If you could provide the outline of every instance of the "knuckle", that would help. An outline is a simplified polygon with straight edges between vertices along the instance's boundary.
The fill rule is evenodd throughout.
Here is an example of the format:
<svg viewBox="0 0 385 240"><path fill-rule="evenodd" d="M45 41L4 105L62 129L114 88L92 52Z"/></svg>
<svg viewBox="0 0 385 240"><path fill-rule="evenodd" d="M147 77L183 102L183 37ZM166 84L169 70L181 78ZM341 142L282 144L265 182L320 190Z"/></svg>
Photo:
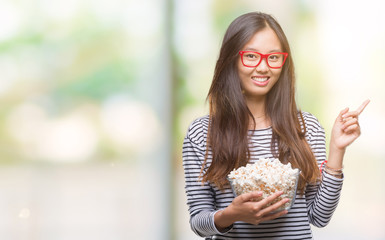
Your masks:
<svg viewBox="0 0 385 240"><path fill-rule="evenodd" d="M264 215L260 212L262 211L260 211L255 214L255 216L258 218L260 218Z"/></svg>
<svg viewBox="0 0 385 240"><path fill-rule="evenodd" d="M253 212L258 214L260 212L261 208L259 205L254 205L256 206L253 206L252 210Z"/></svg>
<svg viewBox="0 0 385 240"><path fill-rule="evenodd" d="M243 194L239 196L240 200L243 202L247 201L247 196L244 195L246 194Z"/></svg>

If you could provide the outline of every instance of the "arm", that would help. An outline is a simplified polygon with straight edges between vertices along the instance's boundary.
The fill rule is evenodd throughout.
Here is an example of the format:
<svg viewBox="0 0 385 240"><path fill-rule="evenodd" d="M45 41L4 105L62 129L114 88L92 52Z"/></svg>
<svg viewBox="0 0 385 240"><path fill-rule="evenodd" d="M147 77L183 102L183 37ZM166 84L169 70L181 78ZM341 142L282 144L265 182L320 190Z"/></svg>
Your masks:
<svg viewBox="0 0 385 240"><path fill-rule="evenodd" d="M202 165L204 161L205 153L205 139L203 135L202 126L197 120L190 127L186 137L185 137L183 145L183 164L185 176L185 189L187 197L187 204L189 208L190 218L190 224L193 231L201 237L213 235L219 233L215 227L213 219L215 212L215 207L213 191L208 183L202 183L199 178Z"/></svg>
<svg viewBox="0 0 385 240"><path fill-rule="evenodd" d="M217 212L214 217L214 222L218 229L224 230L230 226L237 221L241 221L256 225L262 222L271 220L287 214L289 212L286 210L280 211L272 214L270 213L276 210L289 201L289 199L284 199L270 206L265 208L265 206L273 201L284 192L277 192L262 200L258 201L252 199L257 199L262 196L262 192L257 192L252 192L243 194L235 198L229 206L224 209Z"/></svg>
<svg viewBox="0 0 385 240"><path fill-rule="evenodd" d="M309 222L317 227L323 227L327 225L331 218L338 204L342 187L343 180L335 177L323 171L322 174L322 181L318 183L308 185L305 193ZM324 130L315 118L308 121L308 128L313 129L308 140L316 158L319 166L326 158L325 135Z"/></svg>
<svg viewBox="0 0 385 240"><path fill-rule="evenodd" d="M307 186L306 197L309 217L309 221L314 225L318 227L325 227L330 220L338 203L342 187L343 175L337 176L332 175L326 171L322 171L322 182L319 184ZM356 111L348 112L348 108L341 111L334 124L331 137L327 167L334 169L342 169L343 158L347 147L360 135L360 128L358 122L358 116L364 109L369 102L367 99ZM326 156L325 145L325 138L323 128L319 127L317 133L310 139L309 143L313 150L317 159L319 165L324 161Z"/></svg>

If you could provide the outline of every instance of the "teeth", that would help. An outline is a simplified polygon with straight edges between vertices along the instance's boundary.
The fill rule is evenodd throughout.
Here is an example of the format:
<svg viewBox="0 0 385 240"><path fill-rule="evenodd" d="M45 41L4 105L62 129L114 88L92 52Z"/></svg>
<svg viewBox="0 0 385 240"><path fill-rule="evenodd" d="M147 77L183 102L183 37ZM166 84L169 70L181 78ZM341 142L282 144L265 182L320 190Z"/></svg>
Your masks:
<svg viewBox="0 0 385 240"><path fill-rule="evenodd" d="M268 77L263 78L257 77L252 77L252 80L260 82L264 82L268 80Z"/></svg>

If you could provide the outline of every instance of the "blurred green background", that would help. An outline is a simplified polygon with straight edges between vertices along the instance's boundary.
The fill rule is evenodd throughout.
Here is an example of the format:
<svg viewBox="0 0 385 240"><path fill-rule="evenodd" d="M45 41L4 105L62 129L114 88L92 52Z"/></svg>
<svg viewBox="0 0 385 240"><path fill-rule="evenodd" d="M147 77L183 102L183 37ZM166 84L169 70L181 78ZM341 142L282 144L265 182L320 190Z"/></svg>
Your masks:
<svg viewBox="0 0 385 240"><path fill-rule="evenodd" d="M361 116L362 135L349 149L345 158L345 181L340 204L330 224L324 229L314 229L314 239L385 239L385 231L382 225L385 221L385 178L383 173L385 152L384 104L385 44L385 7L383 1L279 0L274 1L250 0L231 1L227 0L92 0L0 0L0 239L23 240L137 239L188 240L199 239L189 228L187 208L185 201L181 150L184 134L193 119L208 113L208 106L205 101L224 32L232 20L241 14L252 11L262 11L274 15L285 31L290 42L296 67L297 83L297 98L300 108L316 115L324 127L328 141L331 127L339 111L348 106L355 110L367 97L372 101Z"/></svg>

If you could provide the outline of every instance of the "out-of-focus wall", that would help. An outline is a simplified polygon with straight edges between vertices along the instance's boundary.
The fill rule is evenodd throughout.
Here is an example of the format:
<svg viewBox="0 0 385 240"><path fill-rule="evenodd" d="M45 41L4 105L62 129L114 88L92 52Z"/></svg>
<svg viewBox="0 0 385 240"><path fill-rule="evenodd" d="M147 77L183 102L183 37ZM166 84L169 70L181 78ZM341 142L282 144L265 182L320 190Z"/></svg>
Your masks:
<svg viewBox="0 0 385 240"><path fill-rule="evenodd" d="M383 7L382 1L334 1L280 0L276 1L252 0L233 1L213 0L107 0L0 1L0 213L0 238L17 240L104 239L200 239L189 229L187 207L185 201L181 149L183 138L188 126L194 118L207 114L207 105L205 101L224 32L234 18L249 11L262 11L273 14L281 24L288 37L296 66L298 102L302 110L308 111L317 116L325 128L328 140L331 127L339 111L347 106L357 108L367 97L372 101L360 118L363 135L348 149L345 161L345 181L340 204L330 224L324 229L314 229L314 238L319 239L385 239L385 232L382 227L385 195L383 169L385 130L380 120L385 117L384 99L383 62L385 35Z"/></svg>
<svg viewBox="0 0 385 240"><path fill-rule="evenodd" d="M0 1L0 212L0 239L29 239L170 239L169 202L173 195L169 193L171 146L171 84L167 28L168 2L152 0L134 1L113 0L109 1L43 0L23 1Z"/></svg>

